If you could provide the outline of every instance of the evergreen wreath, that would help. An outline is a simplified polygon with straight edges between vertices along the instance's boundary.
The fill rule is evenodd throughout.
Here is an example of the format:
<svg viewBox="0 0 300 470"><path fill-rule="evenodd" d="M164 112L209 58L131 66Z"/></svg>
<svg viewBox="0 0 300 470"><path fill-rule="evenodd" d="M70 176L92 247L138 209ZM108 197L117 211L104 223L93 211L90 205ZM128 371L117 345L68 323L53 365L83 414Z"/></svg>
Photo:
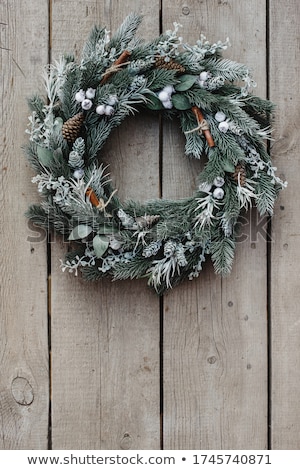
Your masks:
<svg viewBox="0 0 300 470"><path fill-rule="evenodd" d="M272 214L273 206L280 189L287 185L276 174L264 141L270 137L270 117L273 110L272 103L250 93L255 84L246 66L222 57L222 53L229 45L228 41L210 44L202 34L195 45L185 44L178 35L179 24L174 23L174 29L149 42L136 38L136 32L142 18L134 13L128 16L112 37L105 28L94 27L85 45L79 62L71 55L65 55L45 69L44 78L47 97L33 96L29 101L31 114L27 131L30 136L26 154L37 174L33 179L43 197L41 204L31 206L26 214L34 224L57 232L67 238L72 248L61 263L62 269L77 274L80 270L84 278L94 281L106 275L118 279L145 277L158 294L186 279L192 279L199 276L207 255L211 257L216 273L224 275L230 272L234 257L239 216L254 203L260 214ZM198 187L191 197L178 200L157 199L144 203L133 201L120 201L110 179L107 169L101 161L101 149L113 130L128 116L142 110L163 111L166 116L179 119L182 131L186 137L185 154L199 159L205 154L207 161L199 177Z"/></svg>

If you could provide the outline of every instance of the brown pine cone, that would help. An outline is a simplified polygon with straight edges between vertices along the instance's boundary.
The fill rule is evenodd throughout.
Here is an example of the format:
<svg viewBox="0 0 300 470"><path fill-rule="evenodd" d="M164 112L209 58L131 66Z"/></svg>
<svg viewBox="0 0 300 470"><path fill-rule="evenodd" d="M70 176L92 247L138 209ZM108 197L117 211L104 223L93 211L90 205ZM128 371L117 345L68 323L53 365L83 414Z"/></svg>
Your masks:
<svg viewBox="0 0 300 470"><path fill-rule="evenodd" d="M178 63L173 59L172 58L168 61L165 61L165 57L159 56L156 58L155 65L158 68L163 68L169 70L175 70L181 73L184 73L185 71L185 67Z"/></svg>
<svg viewBox="0 0 300 470"><path fill-rule="evenodd" d="M62 128L62 134L64 139L71 143L75 142L78 136L79 138L81 128L84 120L84 113L80 112L67 120L63 125Z"/></svg>
<svg viewBox="0 0 300 470"><path fill-rule="evenodd" d="M241 186L244 186L246 181L246 171L244 165L240 164L237 164L235 168L235 172L232 175L235 181L237 182L239 181Z"/></svg>

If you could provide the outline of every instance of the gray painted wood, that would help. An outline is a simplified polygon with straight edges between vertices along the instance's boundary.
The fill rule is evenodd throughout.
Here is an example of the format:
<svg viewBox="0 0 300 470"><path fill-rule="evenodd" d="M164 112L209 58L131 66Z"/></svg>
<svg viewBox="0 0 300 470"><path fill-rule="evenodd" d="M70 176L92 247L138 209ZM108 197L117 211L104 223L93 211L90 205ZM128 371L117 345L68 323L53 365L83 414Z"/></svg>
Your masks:
<svg viewBox="0 0 300 470"><path fill-rule="evenodd" d="M0 172L1 183L0 210L0 254L1 258L0 313L0 359L1 363L0 384L0 449L47 449L48 427L49 389L47 320L47 267L45 235L27 223L24 213L30 203L37 199L35 186L30 183L33 174L24 157L21 148L26 142L25 130L29 113L25 99L37 89L41 67L48 59L48 9L46 0L40 0L38 9L36 3L26 0L22 2L2 0L0 4L0 64L1 76L0 101L1 105ZM40 18L39 23L35 22L38 14Z"/></svg>
<svg viewBox="0 0 300 470"><path fill-rule="evenodd" d="M0 66L3 78L1 90L1 152L0 243L1 265L0 306L0 449L87 449L159 449L161 444L167 449L265 449L269 441L274 449L299 449L299 390L298 249L297 191L299 134L298 129L299 63L298 59L299 5L296 0L281 2L224 0L142 2L53 0L3 0L0 4ZM254 71L259 96L266 96L268 84L271 98L277 105L275 141L271 145L273 159L290 186L280 196L272 223L272 242L267 254L265 221L259 221L255 211L245 220L232 274L226 279L217 278L208 262L198 280L183 284L167 294L161 302L141 281L88 284L61 271L59 261L67 248L59 237L52 237L51 266L47 266L47 248L44 234L29 226L23 215L30 202L38 201L36 189L30 182L33 173L22 154L28 113L26 97L38 90L42 65L64 52L79 52L93 25L98 22L113 31L131 10L145 14L140 34L147 38L158 36L161 21L164 29L172 29L174 21L181 22L183 39L193 42L203 33L211 40L230 38L232 45L226 56L248 64ZM201 163L184 157L184 142L177 123L164 122L162 126L162 175L159 159L160 126L157 117L144 116L127 120L111 137L105 148L104 160L109 163L112 177L122 198L146 199L159 197L161 180L163 197L176 198L188 196L195 188Z"/></svg>
<svg viewBox="0 0 300 470"><path fill-rule="evenodd" d="M299 204L297 198L299 171L300 173L299 152L300 139L299 134L299 40L300 2L288 1L281 4L271 1L270 20L270 97L277 105L276 120L274 125L276 129L275 140L272 144L272 155L279 172L288 182L288 187L280 196L272 223L271 260L271 342L272 360L271 401L272 405L271 440L274 449L300 449L300 410L299 406L300 362L299 284L299 241L300 227L298 213Z"/></svg>

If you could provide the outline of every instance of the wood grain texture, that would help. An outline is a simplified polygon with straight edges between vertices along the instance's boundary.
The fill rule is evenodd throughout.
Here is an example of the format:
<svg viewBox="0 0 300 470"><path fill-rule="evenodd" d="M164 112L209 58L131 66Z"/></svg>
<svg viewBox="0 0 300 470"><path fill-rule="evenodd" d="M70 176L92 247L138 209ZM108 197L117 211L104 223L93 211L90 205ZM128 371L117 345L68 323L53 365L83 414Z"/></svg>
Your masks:
<svg viewBox="0 0 300 470"><path fill-rule="evenodd" d="M231 276L224 279L215 276L211 266L207 265L197 281L187 281L164 298L164 447L170 449L262 449L267 447L267 328L266 305L267 301L266 268L266 247L264 237L256 236L257 223L254 211L251 220L245 220L238 245L235 262ZM259 85L257 92L264 97L266 89L266 2L252 0L247 2L232 1L169 1L163 0L163 25L166 30L175 20L182 24L184 40L193 43L203 32L210 41L223 40L229 36L232 46L226 55L231 58L248 64L255 69L255 77ZM164 135L163 172L163 197L179 198L191 194L195 188L197 172L201 169L199 162L184 162L182 136L177 138L178 126L171 125Z"/></svg>
<svg viewBox="0 0 300 470"><path fill-rule="evenodd" d="M159 299L146 287L145 282L117 282L103 281L93 284L88 284L78 279L61 273L58 260L66 248L55 243L52 254L52 367L53 373L52 438L53 448L100 449L158 449L160 444L159 385ZM159 175L158 120L151 119L141 122L138 118L126 120L121 129L114 132L103 152L103 157L110 165L113 180L120 188L119 195L124 198L145 199L159 197ZM94 23L104 24L112 33L132 10L146 15L139 34L146 38L158 36L159 31L159 1L149 3L133 1L124 2L114 1L53 1L52 14L52 50L54 55L65 50L80 49Z"/></svg>
<svg viewBox="0 0 300 470"><path fill-rule="evenodd" d="M21 149L26 140L24 131L27 125L28 110L26 99L36 88L41 64L47 60L48 52L47 26L48 22L48 8L47 1L34 2L25 0L22 2L2 0L0 4L0 35L1 39L0 56L1 83L0 96L1 109L0 113L1 125L0 151L1 157L0 173L1 183L0 210L0 251L1 255L0 274L1 278L0 297L0 330L1 334L0 349L1 370L0 379L0 449L47 449L48 423L48 392L49 388L48 371L47 306L47 268L45 244L45 237L29 228L24 213L28 206L35 198L35 188L30 184L31 174Z"/></svg>
<svg viewBox="0 0 300 470"><path fill-rule="evenodd" d="M299 401L300 375L300 333L299 310L300 295L299 288L299 244L300 224L298 215L299 207L297 196L300 167L299 150L300 141L299 132L299 98L300 88L299 39L300 5L296 0L289 0L281 4L270 1L270 97L277 104L275 125L276 131L275 140L272 146L272 154L279 173L288 181L288 188L281 193L272 224L271 263L271 321L272 381L271 389L272 411L271 433L273 449L300 449L300 408Z"/></svg>
<svg viewBox="0 0 300 470"><path fill-rule="evenodd" d="M300 5L297 0L282 2L255 0L171 0L147 2L135 0L0 0L1 133L0 138L0 334L0 449L57 449L160 449L160 398L163 398L163 444L165 449L265 449L267 445L269 412L272 449L300 449L299 371L300 367L300 326L298 310L299 222L297 215L297 195L299 167L299 35ZM160 330L160 301L141 281L88 283L60 271L59 261L67 248L58 237L53 237L51 245L51 349L48 350L47 259L45 234L28 225L23 215L29 204L39 200L36 189L30 182L33 173L22 154L21 147L27 140L25 133L28 113L26 98L39 90L41 68L48 62L49 51L54 59L66 51L79 53L93 25L99 22L113 32L131 10L145 15L139 34L147 38L158 36L161 21L164 30L172 29L174 20L181 23L184 39L192 43L203 33L212 41L229 37L233 46L224 55L250 65L258 85L256 93L265 97L268 74L270 98L277 104L275 141L271 145L272 156L282 178L288 180L289 186L280 196L272 223L268 285L266 263L266 220L258 220L255 210L244 222L232 274L226 279L217 278L208 262L198 280L184 283L165 296L163 302L163 339ZM162 176L159 158L159 124L157 118L143 115L128 119L114 132L103 150L103 157L110 166L112 177L121 197L145 200L162 195L173 199L190 195L196 186L198 173L203 163L184 157L184 141L177 122L162 122ZM160 357L163 361L163 381L160 385ZM267 300L271 305L271 318L267 314ZM51 385L49 381L49 358L51 354ZM271 377L268 409L268 373ZM270 345L268 365L268 340Z"/></svg>

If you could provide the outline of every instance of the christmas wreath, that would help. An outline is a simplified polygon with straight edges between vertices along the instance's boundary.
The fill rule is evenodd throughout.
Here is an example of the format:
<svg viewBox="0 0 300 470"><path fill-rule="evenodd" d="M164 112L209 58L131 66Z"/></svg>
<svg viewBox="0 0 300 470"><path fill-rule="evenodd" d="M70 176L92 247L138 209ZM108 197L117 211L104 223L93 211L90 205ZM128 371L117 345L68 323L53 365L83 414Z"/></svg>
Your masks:
<svg viewBox="0 0 300 470"><path fill-rule="evenodd" d="M176 22L173 29L148 42L136 37L136 31L141 21L141 16L130 14L111 38L106 28L94 27L83 49L81 58L78 62L73 55L65 55L45 69L44 78L47 98L35 94L29 101L31 112L27 131L30 135L26 154L37 174L33 179L43 197L41 204L31 206L26 214L34 224L58 232L71 243L65 260L61 262L62 270L81 274L88 280L96 280L104 276L120 279L145 277L159 294L174 286L181 280L197 278L208 254L211 258L216 272L223 275L230 272L233 261L240 213L255 203L260 214L272 214L274 202L280 189L286 185L275 173L265 143L270 134L270 118L273 108L273 104L250 93L255 84L246 66L222 57L222 51L228 47L228 40L212 44L202 35L195 45L185 44L178 35L179 26ZM197 159L204 156L207 161L199 176L198 187L191 197L178 200L157 199L144 203L133 201L121 201L112 185L107 168L103 163L101 150L114 128L118 127L127 116L146 109L150 112L162 112L170 118L177 118L186 138L185 153Z"/></svg>

